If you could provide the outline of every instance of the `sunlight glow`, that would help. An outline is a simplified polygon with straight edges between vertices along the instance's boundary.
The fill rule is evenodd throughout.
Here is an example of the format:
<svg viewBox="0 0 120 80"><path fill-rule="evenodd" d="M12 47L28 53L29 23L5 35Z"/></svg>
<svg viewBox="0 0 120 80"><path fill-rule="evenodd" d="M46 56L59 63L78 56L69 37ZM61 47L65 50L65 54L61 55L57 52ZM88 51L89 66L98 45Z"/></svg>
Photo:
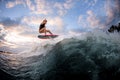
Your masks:
<svg viewBox="0 0 120 80"><path fill-rule="evenodd" d="M11 33L7 35L6 34L5 40L7 40L9 42L15 43L28 42L32 42L33 40L33 38L32 37L28 37L22 36L13 32Z"/></svg>

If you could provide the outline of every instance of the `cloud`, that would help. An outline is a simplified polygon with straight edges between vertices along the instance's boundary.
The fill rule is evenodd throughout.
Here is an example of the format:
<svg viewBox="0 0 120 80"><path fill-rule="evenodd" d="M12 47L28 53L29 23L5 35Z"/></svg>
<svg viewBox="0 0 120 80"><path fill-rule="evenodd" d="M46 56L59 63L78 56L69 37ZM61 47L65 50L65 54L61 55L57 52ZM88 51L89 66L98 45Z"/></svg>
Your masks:
<svg viewBox="0 0 120 80"><path fill-rule="evenodd" d="M3 26L1 24L0 27L0 42L5 39L3 38L6 36L6 32Z"/></svg>
<svg viewBox="0 0 120 80"><path fill-rule="evenodd" d="M73 0L66 0L65 2L61 2L60 4L60 2L56 2L54 5L54 7L58 9L58 14L61 16L65 15L67 12L67 10L71 9L73 5L74 1L73 3Z"/></svg>
<svg viewBox="0 0 120 80"><path fill-rule="evenodd" d="M88 10L87 13L88 15L87 20L89 23L91 27L91 28L95 28L98 27L99 23L100 24L99 18L98 20L96 16L91 10Z"/></svg>
<svg viewBox="0 0 120 80"><path fill-rule="evenodd" d="M81 15L78 17L78 22L79 26L83 28L84 29L88 29L86 30L91 29L103 29L101 30L106 29L108 29L106 28L114 24L116 24L119 20L120 22L120 17L119 19L120 15L120 0L109 0L105 1L105 4L103 5L106 5L100 8L105 9L106 16L102 15L98 17L97 16L98 14L93 12L92 10L89 10L85 13L87 14ZM87 0L86 0L87 2L89 1Z"/></svg>
<svg viewBox="0 0 120 80"><path fill-rule="evenodd" d="M103 22L102 24L102 18L98 17L97 16L92 10L88 10L85 15L79 15L78 19L78 23L81 28L85 31L87 31L95 29L103 29L105 26Z"/></svg>
<svg viewBox="0 0 120 80"><path fill-rule="evenodd" d="M34 11L35 10L35 6L31 0L14 0L14 3L13 1L9 1L6 5L6 8L10 8L14 7L18 5L24 5L22 6L27 7L31 10Z"/></svg>
<svg viewBox="0 0 120 80"><path fill-rule="evenodd" d="M107 0L105 6L107 18L106 25L113 23L115 21L119 21L120 19L120 0Z"/></svg>
<svg viewBox="0 0 120 80"><path fill-rule="evenodd" d="M15 0L14 2L12 1L13 2L9 1L6 5L6 8L11 8L17 5L24 4L25 6L24 1L25 0Z"/></svg>
<svg viewBox="0 0 120 80"><path fill-rule="evenodd" d="M44 19L46 18L43 17L37 16L33 15L35 16L26 16L22 17L19 24L16 25L18 26L14 25L15 21L14 23L14 20L9 22L11 25L10 27L9 23L6 27L6 25L4 25L7 29L9 32L10 33L19 35L24 36L31 37L35 37L38 33L39 35L38 29L39 31L39 26L43 20ZM51 30L53 33L60 33L64 32L65 26L64 28L64 23L63 19L57 16L55 17L46 17L47 21L48 20L47 24L46 25L47 29ZM13 22L13 25L12 23Z"/></svg>
<svg viewBox="0 0 120 80"><path fill-rule="evenodd" d="M23 5L24 7L28 7L29 10L31 10L31 13L38 14L42 14L46 15L52 12L51 11L50 5L51 7L50 3L45 0L16 0L13 2L14 1L10 1L6 4L6 8L10 8L14 7L18 5Z"/></svg>
<svg viewBox="0 0 120 80"><path fill-rule="evenodd" d="M56 12L56 11L53 10L56 9L57 9L57 12L61 17L62 16L66 14L68 10L72 8L75 1L71 0L65 0L65 2L61 2L49 1L49 2L46 0L17 0L13 1L8 1L7 5L6 3L6 8L12 8L18 5L24 5L22 6L29 8L27 9L31 10L31 13L34 14L41 14L48 15L53 13Z"/></svg>
<svg viewBox="0 0 120 80"><path fill-rule="evenodd" d="M96 4L98 0L84 0L86 4L87 2L88 6L94 6Z"/></svg>
<svg viewBox="0 0 120 80"><path fill-rule="evenodd" d="M1 27L0 30L1 32L1 29L2 31L5 26L6 30L7 34L8 33L6 36L3 34L3 30L2 33L1 35L0 33L0 40L3 39L4 39L9 42L15 42L26 41L30 41L37 37L37 36L39 33L38 34L38 29L40 24L44 18L43 18L36 16L25 16L27 17L23 17L21 20L21 23L17 26L10 26L2 25L2 24L0 25L4 27ZM63 32L65 28L64 29L64 24L63 19L57 16L55 17L49 17L45 18L48 20L47 26L46 24L47 28L47 29L51 30L53 33L58 34ZM34 27L30 27L30 25L34 25L32 26ZM32 23L29 22L31 21ZM28 24L29 24L29 25L25 25Z"/></svg>
<svg viewBox="0 0 120 80"><path fill-rule="evenodd" d="M15 6L16 4L12 2L8 2L6 5L6 8L11 8Z"/></svg>
<svg viewBox="0 0 120 80"><path fill-rule="evenodd" d="M88 24L84 15L80 15L78 18L78 23L81 28L87 28L88 26Z"/></svg>
<svg viewBox="0 0 120 80"><path fill-rule="evenodd" d="M64 22L62 18L58 17L53 17L55 18L48 18L48 23L51 27L49 28L51 28L56 32L60 32L64 31L65 27L64 26Z"/></svg>
<svg viewBox="0 0 120 80"><path fill-rule="evenodd" d="M57 32L62 32L63 28L64 30L64 24L65 26L63 19L61 17L55 16L57 17L46 17L47 21L48 21L46 25L48 29L49 27L49 29L54 31ZM39 26L43 20L44 19L46 19L44 17L36 16L27 16L22 19L22 23L28 24L29 26L33 25L34 29L37 29L34 31L38 31L39 27Z"/></svg>
<svg viewBox="0 0 120 80"><path fill-rule="evenodd" d="M38 14L42 14L47 15L51 13L52 13L52 11L51 7L52 7L49 1L48 3L46 0L35 0L35 8L36 8L33 12L33 13Z"/></svg>
<svg viewBox="0 0 120 80"><path fill-rule="evenodd" d="M87 29L75 28L77 29L70 29L68 32L69 36L74 36L72 37L79 36L83 37L84 34L86 34Z"/></svg>
<svg viewBox="0 0 120 80"><path fill-rule="evenodd" d="M84 30L84 28L89 29L87 28L92 29L106 29L110 24L110 26L114 24L116 24L116 22L120 21L120 1L118 0L107 0L103 9L105 9L106 13L106 16L100 15L102 16L97 17L97 13L96 15L92 10L88 10L85 15L80 15L78 19L78 23ZM86 0L86 4L88 1L89 0Z"/></svg>
<svg viewBox="0 0 120 80"><path fill-rule="evenodd" d="M2 30L3 33L3 28L5 28L5 30L4 31L6 31L8 34L16 34L16 35L21 35L22 34L22 35L24 34L24 35L28 35L29 37L30 33L32 33L34 30L30 27L30 25L27 25L27 24L30 24L28 23L26 24L26 22L22 22L22 18L13 20L13 19L9 18L9 17L2 17L2 18L0 18L0 24L1 26L4 26L0 28L0 30ZM25 34L24 33L25 33ZM29 34L28 33L29 33Z"/></svg>
<svg viewBox="0 0 120 80"><path fill-rule="evenodd" d="M108 29L106 28L114 24L116 24L119 20L120 22L120 0L106 0L104 4L106 6L101 7L102 10L103 8L103 13L100 15L95 13L91 10L89 10L85 13L87 14L81 15L80 15L78 19L78 23L81 27L82 25L82 28L84 28L88 29L86 28L93 29ZM87 2L85 3L90 3L92 7L93 3L92 5L92 2L96 3L94 5L96 4L98 0L94 0L88 1L90 0L84 0ZM105 12L107 14L104 14L104 10Z"/></svg>
<svg viewBox="0 0 120 80"><path fill-rule="evenodd" d="M35 6L31 0L26 0L24 1L25 2L27 7L31 10L34 11L35 10ZM26 2L25 1L26 1Z"/></svg>
<svg viewBox="0 0 120 80"><path fill-rule="evenodd" d="M70 32L75 33L77 34L82 33L86 31L85 29L71 29Z"/></svg>
<svg viewBox="0 0 120 80"><path fill-rule="evenodd" d="M1 17L0 22L0 24L4 26L4 27L8 27L17 26L19 25L20 21L19 19L15 20L12 19L8 17Z"/></svg>
<svg viewBox="0 0 120 80"><path fill-rule="evenodd" d="M39 16L24 16L21 21L21 22L26 24L29 25L39 25L42 21L44 18Z"/></svg>

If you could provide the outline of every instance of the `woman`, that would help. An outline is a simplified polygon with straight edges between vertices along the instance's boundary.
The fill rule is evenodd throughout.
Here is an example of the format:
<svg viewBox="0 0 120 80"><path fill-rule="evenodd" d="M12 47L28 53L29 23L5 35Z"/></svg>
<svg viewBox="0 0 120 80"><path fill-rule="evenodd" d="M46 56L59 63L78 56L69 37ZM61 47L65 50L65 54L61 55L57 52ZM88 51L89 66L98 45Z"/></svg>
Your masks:
<svg viewBox="0 0 120 80"><path fill-rule="evenodd" d="M39 33L45 33L45 36L48 31L51 35L52 35L51 31L46 29L46 26L45 26L47 22L46 18L44 21L43 19L43 21L40 25L39 29Z"/></svg>

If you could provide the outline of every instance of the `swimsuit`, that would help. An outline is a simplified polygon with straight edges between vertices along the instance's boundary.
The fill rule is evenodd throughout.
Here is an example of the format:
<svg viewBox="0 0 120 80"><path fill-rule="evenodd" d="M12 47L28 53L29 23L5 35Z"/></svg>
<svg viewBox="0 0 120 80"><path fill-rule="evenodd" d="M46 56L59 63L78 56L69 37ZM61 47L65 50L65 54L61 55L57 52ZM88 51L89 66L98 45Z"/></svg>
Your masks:
<svg viewBox="0 0 120 80"><path fill-rule="evenodd" d="M45 24L41 24L39 28L40 30L45 27Z"/></svg>

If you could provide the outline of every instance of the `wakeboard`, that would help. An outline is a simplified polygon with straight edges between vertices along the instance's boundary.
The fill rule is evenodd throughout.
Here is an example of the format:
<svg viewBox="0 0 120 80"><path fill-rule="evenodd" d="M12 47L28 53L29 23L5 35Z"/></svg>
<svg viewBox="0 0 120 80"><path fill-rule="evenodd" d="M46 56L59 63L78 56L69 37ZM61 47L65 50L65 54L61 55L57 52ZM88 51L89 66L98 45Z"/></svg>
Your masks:
<svg viewBox="0 0 120 80"><path fill-rule="evenodd" d="M58 37L58 35L38 35L38 38L43 39L49 39Z"/></svg>

